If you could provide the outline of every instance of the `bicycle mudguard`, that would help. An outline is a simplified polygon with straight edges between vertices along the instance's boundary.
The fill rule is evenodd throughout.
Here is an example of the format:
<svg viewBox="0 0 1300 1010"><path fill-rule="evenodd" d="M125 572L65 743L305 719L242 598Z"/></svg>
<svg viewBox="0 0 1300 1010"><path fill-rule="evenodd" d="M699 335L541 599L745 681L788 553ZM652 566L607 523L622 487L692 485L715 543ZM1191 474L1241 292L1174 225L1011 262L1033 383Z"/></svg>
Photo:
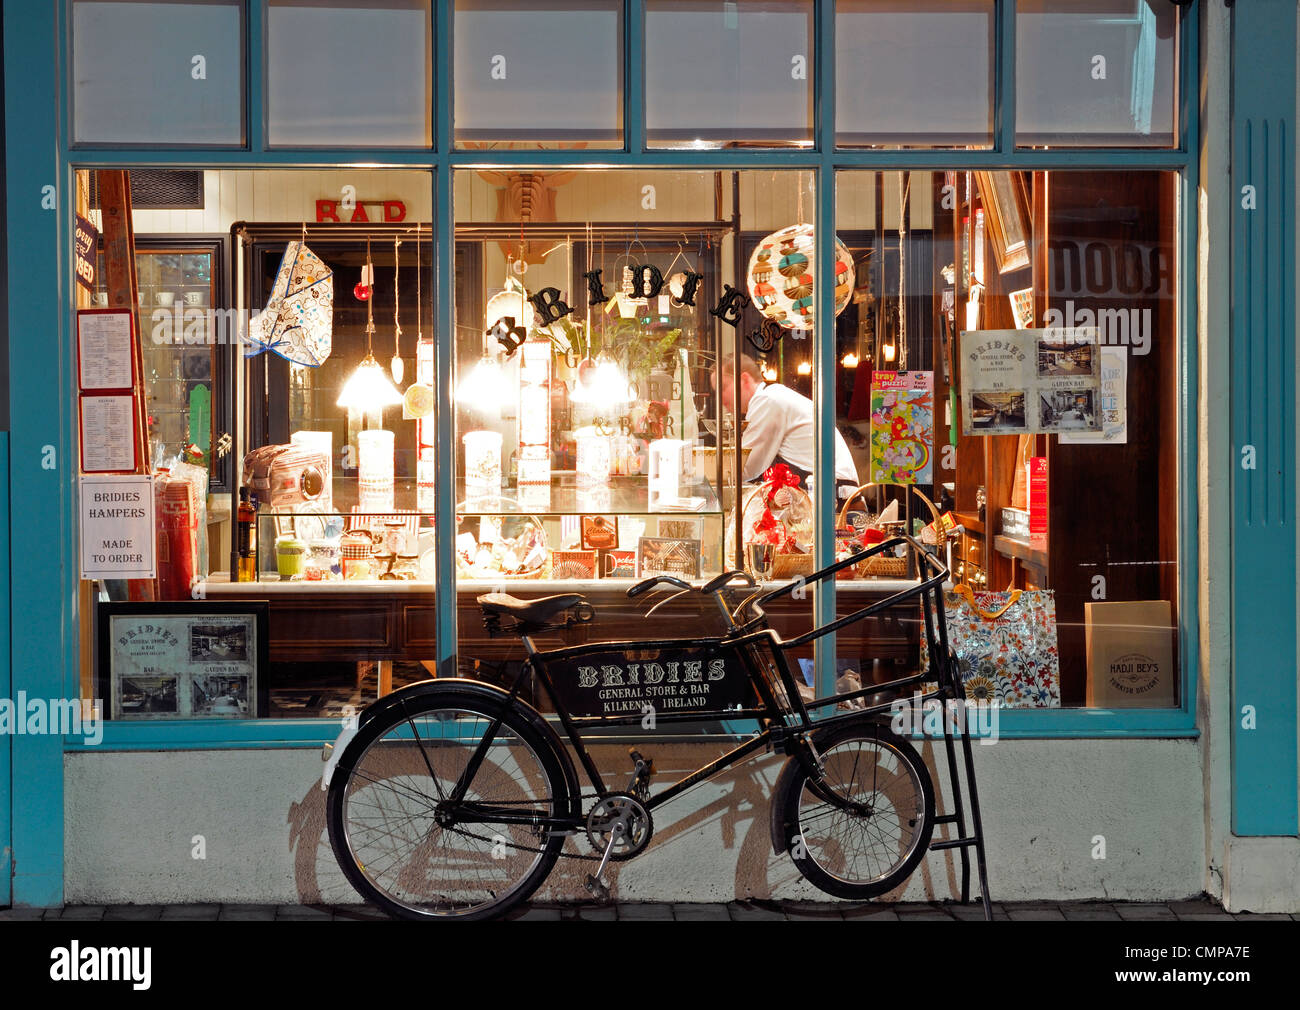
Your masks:
<svg viewBox="0 0 1300 1010"><path fill-rule="evenodd" d="M570 808L565 815L579 816L581 812L581 789L577 775L567 749L549 722L531 705L516 697L511 704L509 692L497 686L466 678L438 678L413 683L377 700L358 715L358 731L377 716L416 698L441 694L469 694L486 702L495 702L503 706L509 703L513 709L524 716L530 724L551 746L563 770L570 797Z"/></svg>

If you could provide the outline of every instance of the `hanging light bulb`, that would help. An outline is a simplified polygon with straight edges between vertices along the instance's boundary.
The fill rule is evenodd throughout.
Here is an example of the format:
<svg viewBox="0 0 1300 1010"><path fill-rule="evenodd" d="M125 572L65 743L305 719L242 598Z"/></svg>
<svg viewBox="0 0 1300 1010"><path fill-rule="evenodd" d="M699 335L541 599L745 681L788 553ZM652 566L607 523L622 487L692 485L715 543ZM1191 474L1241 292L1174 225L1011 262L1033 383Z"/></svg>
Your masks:
<svg viewBox="0 0 1300 1010"><path fill-rule="evenodd" d="M339 407L368 411L399 404L403 401L401 395L388 378L386 373L372 354L367 354L346 382L337 401Z"/></svg>
<svg viewBox="0 0 1300 1010"><path fill-rule="evenodd" d="M884 344L882 349L884 361L890 363L894 362L896 355L896 345L892 342Z"/></svg>
<svg viewBox="0 0 1300 1010"><path fill-rule="evenodd" d="M389 380L385 372L373 355L372 340L374 332L373 313L373 301L367 298L367 354L346 382L337 401L338 406L367 412L380 411L385 407L401 404L402 396ZM367 241L367 260L364 270L364 276L373 276L369 245Z"/></svg>

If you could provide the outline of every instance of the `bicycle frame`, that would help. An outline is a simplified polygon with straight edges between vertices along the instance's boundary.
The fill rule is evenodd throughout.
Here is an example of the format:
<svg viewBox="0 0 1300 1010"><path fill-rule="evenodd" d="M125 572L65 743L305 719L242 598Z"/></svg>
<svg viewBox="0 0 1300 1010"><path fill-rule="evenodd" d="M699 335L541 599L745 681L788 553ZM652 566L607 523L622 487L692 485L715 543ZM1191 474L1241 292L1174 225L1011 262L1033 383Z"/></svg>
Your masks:
<svg viewBox="0 0 1300 1010"><path fill-rule="evenodd" d="M847 721L869 718L887 711L908 687L935 680L938 689L921 694L919 701L953 696L954 676L946 641L942 602L929 598L940 593L949 571L913 538L901 535L804 578L802 585L816 583L871 555L906 544L915 551L919 566L932 572L917 585L892 594L826 626L786 641L769 626L761 605L794 591L797 581L760 596L754 594L731 613L722 607L732 629L725 635L703 639L630 640L583 645L548 651L539 650L526 630L518 634L528 656L502 705L502 715L515 701L530 676L536 676L548 696L566 737L600 800L619 790L610 790L590 754L582 732L585 728L626 726L641 723L644 714L584 716L571 714L569 692L557 686L554 669L587 658L669 650L699 654L743 671L760 704L692 712L655 712L656 725L741 718L758 720L762 728L749 739L645 800L649 811L768 746L801 760L812 779L820 778L819 762L808 738L810 732ZM921 598L926 633L936 669L848 693L803 702L785 653L916 596ZM810 711L881 692L892 696L886 702L813 721ZM500 727L500 714L485 734L451 798L460 800ZM734 619L748 606L755 616L741 624ZM498 811L490 819L506 823L512 821L507 811ZM566 827L580 826L570 819L555 819ZM777 697L774 684L784 692L787 706ZM535 814L520 815L530 823L538 822Z"/></svg>

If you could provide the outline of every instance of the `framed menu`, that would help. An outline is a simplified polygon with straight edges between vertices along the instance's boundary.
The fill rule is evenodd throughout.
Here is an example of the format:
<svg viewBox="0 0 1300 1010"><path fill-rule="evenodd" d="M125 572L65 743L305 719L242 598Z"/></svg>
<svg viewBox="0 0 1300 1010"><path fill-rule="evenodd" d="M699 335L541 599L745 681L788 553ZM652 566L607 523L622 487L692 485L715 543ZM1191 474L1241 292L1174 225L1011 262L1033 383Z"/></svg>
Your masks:
<svg viewBox="0 0 1300 1010"><path fill-rule="evenodd" d="M78 364L79 385L82 391L130 390L134 383L134 363L133 340L134 316L130 310L101 309L84 309L78 311L77 324Z"/></svg>

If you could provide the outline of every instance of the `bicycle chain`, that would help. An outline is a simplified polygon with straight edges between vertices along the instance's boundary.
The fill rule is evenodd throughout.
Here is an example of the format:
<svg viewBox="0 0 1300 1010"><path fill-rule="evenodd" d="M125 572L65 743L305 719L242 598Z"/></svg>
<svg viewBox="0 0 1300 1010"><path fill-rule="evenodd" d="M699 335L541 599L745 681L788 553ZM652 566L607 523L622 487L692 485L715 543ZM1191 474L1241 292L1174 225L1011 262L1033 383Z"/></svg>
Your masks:
<svg viewBox="0 0 1300 1010"><path fill-rule="evenodd" d="M496 845L500 844L515 850L540 853L545 850L540 847L535 848L525 845L520 845L507 841L502 836L492 837L483 836L457 827L446 829L456 831L464 836ZM561 850L558 857L584 861L600 862L602 854L586 855L582 854L568 853ZM589 796L580 796L580 803L587 801L595 801L601 799L596 793ZM575 831L573 837L577 836L580 832Z"/></svg>

